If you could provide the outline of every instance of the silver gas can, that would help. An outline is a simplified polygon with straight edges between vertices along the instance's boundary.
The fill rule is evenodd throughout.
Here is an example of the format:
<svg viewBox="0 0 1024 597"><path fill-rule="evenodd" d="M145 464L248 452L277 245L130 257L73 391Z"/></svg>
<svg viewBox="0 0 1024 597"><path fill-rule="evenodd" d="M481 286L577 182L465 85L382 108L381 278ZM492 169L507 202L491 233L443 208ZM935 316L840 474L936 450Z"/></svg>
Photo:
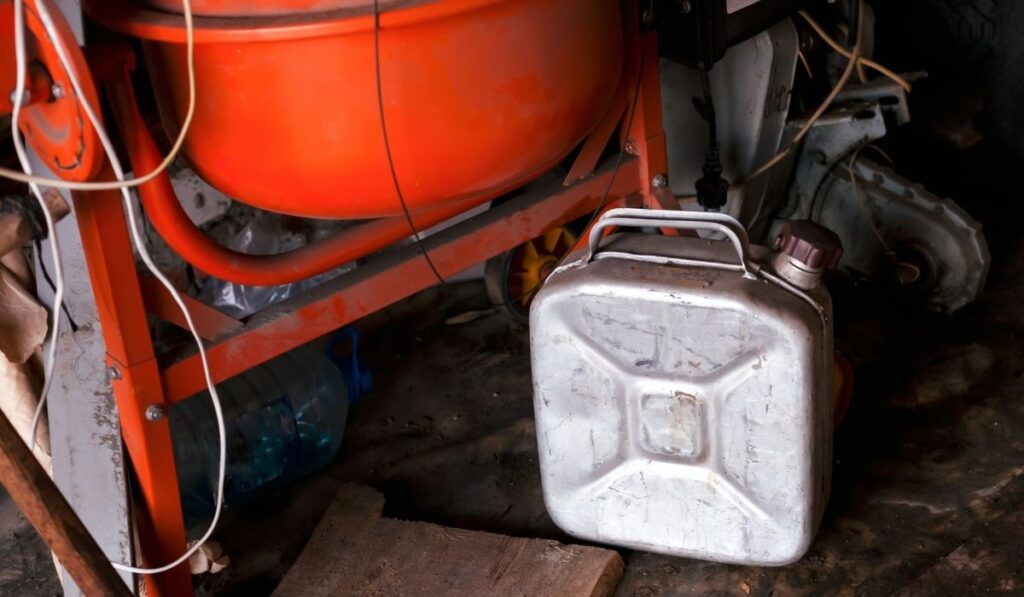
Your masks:
<svg viewBox="0 0 1024 597"><path fill-rule="evenodd" d="M833 346L830 297L819 281L823 267L838 257L828 246L834 235L809 228L780 235L781 252L750 246L744 229L736 220L721 214L622 209L609 211L593 227L589 246L553 272L532 304L530 330L535 409L544 498L549 515L562 530L578 538L651 552L750 565L782 565L799 559L810 546L827 500L831 474ZM708 230L723 241L627 232L602 239L609 228L618 226Z"/></svg>

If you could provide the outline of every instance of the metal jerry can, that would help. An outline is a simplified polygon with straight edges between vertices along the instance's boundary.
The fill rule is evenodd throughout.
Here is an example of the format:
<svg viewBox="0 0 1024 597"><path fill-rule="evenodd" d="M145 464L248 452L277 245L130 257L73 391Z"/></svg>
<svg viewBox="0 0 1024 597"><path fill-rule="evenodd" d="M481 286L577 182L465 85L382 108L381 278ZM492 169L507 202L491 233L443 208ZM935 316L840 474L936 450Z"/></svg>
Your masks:
<svg viewBox="0 0 1024 597"><path fill-rule="evenodd" d="M545 503L552 520L565 532L582 539L664 554L751 565L782 565L800 559L811 543L828 497L831 476L833 344L830 297L820 281L824 269L836 263L841 252L836 235L811 222L788 222L776 242L778 253L749 243L744 227L733 218L721 214L615 208L603 216L592 229L588 247L553 272L531 307L531 352L539 454ZM684 229L716 232L720 240L632 232L603 237L611 227Z"/></svg>

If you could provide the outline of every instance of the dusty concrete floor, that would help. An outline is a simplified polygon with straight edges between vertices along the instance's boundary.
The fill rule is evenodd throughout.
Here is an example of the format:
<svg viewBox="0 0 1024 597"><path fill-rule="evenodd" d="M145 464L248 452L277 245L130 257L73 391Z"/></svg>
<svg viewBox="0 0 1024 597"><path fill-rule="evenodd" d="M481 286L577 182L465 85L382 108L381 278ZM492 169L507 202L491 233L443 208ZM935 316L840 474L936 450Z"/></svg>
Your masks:
<svg viewBox="0 0 1024 597"><path fill-rule="evenodd" d="M626 553L627 573L619 588L620 595L751 594L945 595L949 594L1024 593L1024 243L1015 225L1020 221L1020 196L1012 170L1001 169L982 153L939 154L901 167L909 178L926 179L934 189L958 198L986 224L994 260L985 297L951 318L924 313L875 288L837 288L837 336L857 367L854 406L837 436L832 497L822 528L807 558L780 570L718 565L640 553ZM499 313L457 326L444 325L444 317L471 309L485 300L478 286L460 286L418 296L370 325L366 351L377 385L351 413L343 450L333 465L285 490L272 491L228 510L217 536L234 559L226 572L197 580L202 593L237 595L267 595L293 562L341 482L365 482L383 491L389 501L386 515L525 536L564 538L544 513L538 477L525 328ZM42 544L6 499L0 499L0 594L53 594L60 591ZM892 147L899 163L899 138Z"/></svg>

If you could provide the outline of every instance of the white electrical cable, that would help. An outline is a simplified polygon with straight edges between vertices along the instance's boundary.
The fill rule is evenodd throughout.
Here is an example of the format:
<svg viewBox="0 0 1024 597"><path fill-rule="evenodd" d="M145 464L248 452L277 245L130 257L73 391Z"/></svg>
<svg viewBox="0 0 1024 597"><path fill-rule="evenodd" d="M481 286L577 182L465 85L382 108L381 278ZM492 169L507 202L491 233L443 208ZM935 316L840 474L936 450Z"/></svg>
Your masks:
<svg viewBox="0 0 1024 597"><path fill-rule="evenodd" d="M209 528L199 541L173 562L159 567L141 568L119 563L111 563L116 570L137 574L155 574L168 571L187 561L213 535L220 518L226 474L226 436L225 421L219 396L212 378L205 348L188 309L177 290L154 263L139 233L139 224L132 197L128 190L124 171L102 123L85 97L76 73L61 43L59 35L44 2L37 2L36 6L40 19L77 96L105 151L119 184L108 188L121 190L133 242L143 261L149 270L169 292L182 313L197 345L218 428L220 450L215 511ZM19 58L19 69L25 69L25 54L23 29L23 0L15 0L16 29L16 54ZM190 116L194 102L194 70L191 57L192 14L190 0L183 0L189 44ZM12 127L16 131L18 111L16 106ZM19 94L23 89L24 82L22 78L18 87ZM188 128L183 127L181 139ZM19 10L22 15L22 20L18 21ZM159 173L159 169L150 174L154 176Z"/></svg>
<svg viewBox="0 0 1024 597"><path fill-rule="evenodd" d="M42 195L40 188L36 183L29 183L30 190L37 200L43 213L51 246L51 252L55 274L54 304L49 341L48 357L44 369L44 383L31 425L29 443L30 450L34 451L36 446L36 431L45 406L46 398L51 385L56 362L64 291L64 281L62 263L53 215ZM13 104L12 119L12 140L20 163L24 171L31 174L32 168L17 125L24 97L27 74L27 61L25 55L24 22L24 6L22 2L16 2L14 7L16 72L16 85L12 100ZM40 263L44 257L38 255Z"/></svg>
<svg viewBox="0 0 1024 597"><path fill-rule="evenodd" d="M185 117L178 135L171 149L160 164L153 170L143 176L111 182L73 182L32 175L30 172L22 172L0 167L0 177L28 184L37 183L50 187L68 190L90 191L115 190L139 186L154 179L167 169L181 150L194 116L196 105L196 80L194 62L194 22L190 1L183 0L186 35L186 54L188 85L188 104ZM61 49L55 29L48 29L47 34L60 55ZM84 95L79 95L79 99L85 105ZM39 1L40 13L45 11ZM73 76L69 70L69 76Z"/></svg>

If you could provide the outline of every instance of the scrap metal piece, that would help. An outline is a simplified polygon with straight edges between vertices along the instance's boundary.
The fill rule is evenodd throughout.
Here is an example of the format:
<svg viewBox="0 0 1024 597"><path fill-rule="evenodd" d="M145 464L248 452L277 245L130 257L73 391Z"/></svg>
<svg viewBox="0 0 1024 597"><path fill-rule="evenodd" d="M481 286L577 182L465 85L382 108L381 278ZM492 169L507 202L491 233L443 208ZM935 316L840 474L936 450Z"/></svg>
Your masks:
<svg viewBox="0 0 1024 597"><path fill-rule="evenodd" d="M840 269L874 277L886 271L894 272L903 284L917 291L929 307L942 312L953 312L976 299L983 289L991 258L980 224L952 201L935 196L924 188L869 160L860 158L853 169L857 187L851 181L849 169L845 166L833 169L823 182L816 198L814 219L840 235L844 249Z"/></svg>

